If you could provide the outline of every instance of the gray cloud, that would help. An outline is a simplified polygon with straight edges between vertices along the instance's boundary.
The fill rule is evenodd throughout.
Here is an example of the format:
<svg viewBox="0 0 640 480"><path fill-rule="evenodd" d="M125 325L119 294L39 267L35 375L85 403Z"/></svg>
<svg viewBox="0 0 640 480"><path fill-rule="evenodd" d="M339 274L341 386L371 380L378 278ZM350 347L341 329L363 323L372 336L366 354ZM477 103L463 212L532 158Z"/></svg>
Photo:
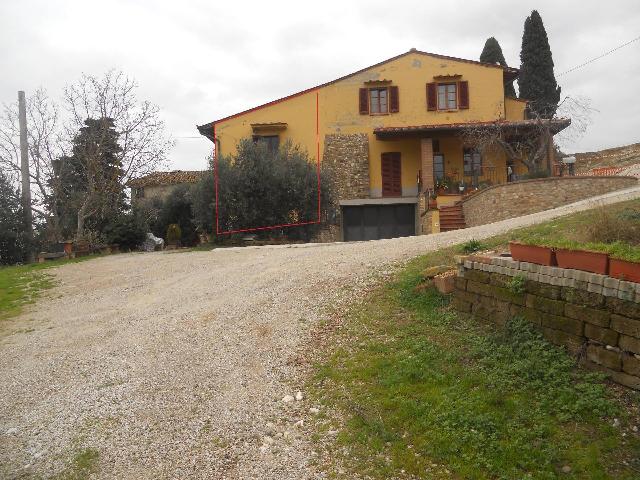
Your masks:
<svg viewBox="0 0 640 480"><path fill-rule="evenodd" d="M546 26L558 74L640 34L640 4L635 0L623 0L609 3L577 1L457 1L441 2L369 0L365 2L326 0L320 4L288 0L276 2L147 1L114 0L110 2L25 0L0 4L0 44L4 45L0 63L0 102L14 102L18 88L31 91L42 85L55 95L84 72L99 74L111 68L120 68L140 82L139 95L160 105L170 133L178 140L171 157L173 168L203 168L211 146L206 139L180 138L197 136L194 126L336 78L415 47L423 50L474 59L478 57L487 36L498 37L510 65L518 66L523 22L533 7L539 9ZM640 141L640 109L634 91L640 77L640 41L584 68L558 78L564 94L589 96L598 112L587 134L577 143L562 146L569 151L591 150Z"/></svg>

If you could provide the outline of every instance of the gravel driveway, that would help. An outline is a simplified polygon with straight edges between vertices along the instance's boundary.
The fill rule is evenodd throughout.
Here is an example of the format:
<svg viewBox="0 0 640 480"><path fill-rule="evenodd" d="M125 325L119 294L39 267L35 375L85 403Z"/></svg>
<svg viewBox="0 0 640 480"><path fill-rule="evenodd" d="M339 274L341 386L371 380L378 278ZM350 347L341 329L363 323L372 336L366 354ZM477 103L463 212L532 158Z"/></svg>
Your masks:
<svg viewBox="0 0 640 480"><path fill-rule="evenodd" d="M326 308L348 298L372 280L374 274L390 270L398 263L419 254L474 237L479 239L591 206L591 202L580 202L567 207L489 225L435 235L360 243L221 249L208 252L178 253L124 254L61 267L54 271L60 284L28 312L6 324L0 342L0 478L51 477L65 469L75 454L89 448L98 451L98 470L94 478L151 479L286 479L325 478L316 465L310 431L316 418L308 411L315 405L307 398L284 403L283 397L301 390L302 375L295 359L304 351L311 328L326 313ZM599 197L604 204L640 197L640 186Z"/></svg>

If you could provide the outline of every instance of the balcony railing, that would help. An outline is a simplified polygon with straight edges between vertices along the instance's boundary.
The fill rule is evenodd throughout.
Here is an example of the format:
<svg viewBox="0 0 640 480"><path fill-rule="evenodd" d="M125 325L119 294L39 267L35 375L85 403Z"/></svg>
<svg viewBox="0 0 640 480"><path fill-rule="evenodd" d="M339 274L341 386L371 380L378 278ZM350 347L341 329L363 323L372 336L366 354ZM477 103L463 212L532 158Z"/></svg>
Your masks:
<svg viewBox="0 0 640 480"><path fill-rule="evenodd" d="M461 191L460 186L464 186L463 192L473 189L482 188L497 184L504 183L507 175L502 171L503 167L485 166L473 174L457 171L446 172L443 183L447 185L448 193L458 193Z"/></svg>

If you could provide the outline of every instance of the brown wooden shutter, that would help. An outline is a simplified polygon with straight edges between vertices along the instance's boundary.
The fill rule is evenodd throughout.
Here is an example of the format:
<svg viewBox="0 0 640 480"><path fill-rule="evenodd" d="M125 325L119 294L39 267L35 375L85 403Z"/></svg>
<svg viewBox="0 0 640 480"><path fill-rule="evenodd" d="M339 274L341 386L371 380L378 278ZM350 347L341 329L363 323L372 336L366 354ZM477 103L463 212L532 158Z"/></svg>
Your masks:
<svg viewBox="0 0 640 480"><path fill-rule="evenodd" d="M469 96L468 81L459 81L459 109L469 109Z"/></svg>
<svg viewBox="0 0 640 480"><path fill-rule="evenodd" d="M401 156L400 152L387 152L382 154L381 158L382 176L382 193L383 197L397 197L401 196Z"/></svg>
<svg viewBox="0 0 640 480"><path fill-rule="evenodd" d="M397 86L389 86L389 113L399 113L399 92Z"/></svg>
<svg viewBox="0 0 640 480"><path fill-rule="evenodd" d="M366 88L360 88L359 91L359 111L361 115L365 115L369 114L368 89Z"/></svg>
<svg viewBox="0 0 640 480"><path fill-rule="evenodd" d="M427 110L432 111L437 110L437 98L436 83L426 83L427 101Z"/></svg>

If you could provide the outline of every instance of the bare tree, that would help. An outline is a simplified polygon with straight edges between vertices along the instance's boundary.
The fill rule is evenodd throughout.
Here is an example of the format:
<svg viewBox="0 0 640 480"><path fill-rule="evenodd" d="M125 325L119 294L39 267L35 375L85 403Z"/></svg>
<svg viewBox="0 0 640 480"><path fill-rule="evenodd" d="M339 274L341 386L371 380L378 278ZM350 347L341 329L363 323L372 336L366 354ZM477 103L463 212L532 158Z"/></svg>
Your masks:
<svg viewBox="0 0 640 480"><path fill-rule="evenodd" d="M109 118L113 120L121 148L120 157L122 172L121 180L124 184L130 179L145 175L166 165L168 153L174 142L165 135L165 126L159 115L159 107L148 101L139 101L136 96L137 83L120 71L110 70L101 77L83 75L78 82L68 86L64 89L65 106L71 120L67 126L68 133L76 133L88 118L98 119Z"/></svg>
<svg viewBox="0 0 640 480"><path fill-rule="evenodd" d="M462 140L466 145L476 148L482 153L502 151L510 161L523 163L530 173L546 170L543 160L547 159L553 145L553 136L562 131L564 141L583 135L591 122L591 117L594 111L586 98L577 99L570 97L567 97L559 104L555 115L549 119L533 112L528 112L528 119L516 121L500 121L467 126L461 134Z"/></svg>
<svg viewBox="0 0 640 480"><path fill-rule="evenodd" d="M28 131L28 145L30 165L30 178L32 194L32 203L31 207L38 220L49 219L57 227L57 219L56 212L47 209L51 202L52 184L54 177L54 164L56 159L63 155L65 148L65 142L61 134L59 108L44 89L37 89L32 96L27 97L26 107ZM20 165L18 106L17 102L4 106L0 118L0 167L14 183L18 183L21 174Z"/></svg>
<svg viewBox="0 0 640 480"><path fill-rule="evenodd" d="M58 209L62 188L63 171L66 165L65 158L72 154L73 140L85 125L86 120L111 119L116 130L120 149L117 153L117 159L121 166L116 183L110 183L108 188L122 190L127 181L166 166L168 152L174 143L165 133L165 126L160 117L159 107L151 102L138 99L136 95L138 84L122 72L111 70L101 76L83 75L78 81L64 88L62 103L58 103L51 99L44 90L40 89L27 98L27 120L29 132L29 151L33 200L32 208L38 219L46 219L53 228L55 236L59 238L61 229ZM20 171L18 109L16 104L4 105L0 120L0 168L15 182L19 181ZM86 170L86 184L94 184L94 193L108 187L104 183L95 185L95 178L100 178L95 161L102 152L93 150ZM98 196L87 192L86 206L83 210L84 219L78 223L84 225L84 220L97 213L100 207L92 205Z"/></svg>

